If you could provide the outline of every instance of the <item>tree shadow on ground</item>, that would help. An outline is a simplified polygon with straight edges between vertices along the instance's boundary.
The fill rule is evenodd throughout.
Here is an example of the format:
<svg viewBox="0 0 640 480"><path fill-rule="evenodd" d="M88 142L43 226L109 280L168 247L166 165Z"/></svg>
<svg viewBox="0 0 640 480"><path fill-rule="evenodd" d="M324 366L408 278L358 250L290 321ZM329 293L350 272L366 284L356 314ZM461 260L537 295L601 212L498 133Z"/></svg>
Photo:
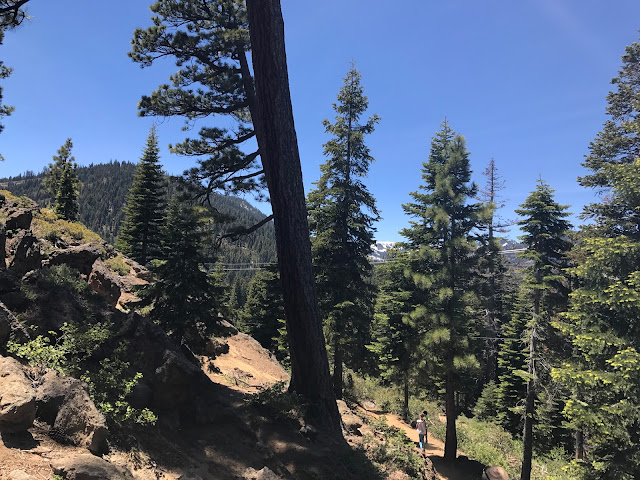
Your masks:
<svg viewBox="0 0 640 480"><path fill-rule="evenodd" d="M23 450L30 450L37 447L40 443L34 438L30 432L26 431L25 432L13 433L7 433L5 432L0 434L0 438L3 444L8 448L13 448Z"/></svg>
<svg viewBox="0 0 640 480"><path fill-rule="evenodd" d="M438 473L444 476L450 480L480 480L484 469L485 465L475 460L472 460L465 456L461 456L454 460L445 460L442 456L432 455L429 457Z"/></svg>

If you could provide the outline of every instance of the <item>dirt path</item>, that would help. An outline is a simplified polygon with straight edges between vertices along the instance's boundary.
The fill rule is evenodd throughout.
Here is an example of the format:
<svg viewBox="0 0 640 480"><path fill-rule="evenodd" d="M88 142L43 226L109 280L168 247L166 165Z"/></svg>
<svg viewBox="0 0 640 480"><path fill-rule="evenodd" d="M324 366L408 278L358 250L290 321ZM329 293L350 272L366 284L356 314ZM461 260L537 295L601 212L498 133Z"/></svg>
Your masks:
<svg viewBox="0 0 640 480"><path fill-rule="evenodd" d="M482 467L478 462L466 460L465 461L459 460L452 462L444 460L444 443L430 434L428 434L426 447L423 453L419 451L418 444L419 439L417 431L405 422L402 418L395 414L370 411L360 407L359 410L367 415L377 419L382 416L385 416L387 424L396 428L404 432L410 440L416 444L416 451L429 457L433 464L436 471L438 480L474 480L480 478ZM466 455L459 450L457 452L458 456Z"/></svg>

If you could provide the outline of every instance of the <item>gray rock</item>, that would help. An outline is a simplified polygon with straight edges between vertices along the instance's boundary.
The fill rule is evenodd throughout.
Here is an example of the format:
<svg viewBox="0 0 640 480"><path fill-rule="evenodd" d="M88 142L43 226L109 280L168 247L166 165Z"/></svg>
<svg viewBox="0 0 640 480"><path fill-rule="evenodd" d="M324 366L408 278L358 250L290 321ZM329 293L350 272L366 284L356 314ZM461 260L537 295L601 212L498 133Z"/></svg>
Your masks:
<svg viewBox="0 0 640 480"><path fill-rule="evenodd" d="M12 338L19 341L25 341L29 338L28 333L26 330L8 308L0 301L0 346L3 346L8 340Z"/></svg>
<svg viewBox="0 0 640 480"><path fill-rule="evenodd" d="M30 229L31 224L33 216L33 213L31 209L26 209L22 208L12 212L9 214L5 223L6 227L6 230L26 230Z"/></svg>
<svg viewBox="0 0 640 480"><path fill-rule="evenodd" d="M59 475L66 480L133 480L134 478L130 471L122 467L117 466L98 457L88 454L79 454L54 460L50 463L55 475Z"/></svg>
<svg viewBox="0 0 640 480"><path fill-rule="evenodd" d="M26 376L20 363L14 359L6 357L0 357L0 432L13 433L21 432L25 431L32 426L35 418L35 401L34 390L29 379Z"/></svg>
<svg viewBox="0 0 640 480"><path fill-rule="evenodd" d="M89 276L88 282L92 289L106 300L110 305L115 306L117 303L122 291L122 282L117 275L112 272L102 261L98 260L93 264L93 268Z"/></svg>
<svg viewBox="0 0 640 480"><path fill-rule="evenodd" d="M108 451L107 439L108 431L104 416L99 412L80 381L73 381L53 423L53 428L65 436L75 445L84 447L96 455L102 454Z"/></svg>
<svg viewBox="0 0 640 480"><path fill-rule="evenodd" d="M243 475L243 480L282 480L282 478L276 474L267 467L265 467L260 470L256 470L252 468L248 468Z"/></svg>
<svg viewBox="0 0 640 480"><path fill-rule="evenodd" d="M85 244L58 251L53 253L49 261L49 265L58 265L65 264L77 270L84 275L88 275L91 273L94 262L101 256L102 252L98 245L92 244Z"/></svg>
<svg viewBox="0 0 640 480"><path fill-rule="evenodd" d="M15 251L14 256L8 268L17 275L21 276L30 271L41 268L42 264L42 256L40 250L40 245L36 238L31 231L22 231L16 238L13 244Z"/></svg>
<svg viewBox="0 0 640 480"><path fill-rule="evenodd" d="M347 433L355 435L360 435L359 429L363 426L363 422L361 418L354 414L349 408L344 401L338 399L337 403L339 412L340 413L343 425Z"/></svg>

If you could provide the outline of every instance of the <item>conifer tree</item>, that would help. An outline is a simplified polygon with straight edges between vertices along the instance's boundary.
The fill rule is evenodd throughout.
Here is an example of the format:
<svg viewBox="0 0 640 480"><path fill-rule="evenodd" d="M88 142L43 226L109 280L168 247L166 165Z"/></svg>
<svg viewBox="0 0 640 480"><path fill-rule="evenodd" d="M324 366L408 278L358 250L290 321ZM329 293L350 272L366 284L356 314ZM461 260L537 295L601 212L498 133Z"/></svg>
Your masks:
<svg viewBox="0 0 640 480"><path fill-rule="evenodd" d="M67 162L63 167L61 177L59 182L54 204L54 211L59 218L70 221L76 221L78 218L78 203L79 187L80 183L76 174L77 165Z"/></svg>
<svg viewBox="0 0 640 480"><path fill-rule="evenodd" d="M71 154L71 150L73 146L71 139L69 137L53 157L53 162L49 164L45 177L42 183L43 188L48 192L51 198L55 201L58 191L60 182L66 165L75 163L75 159Z"/></svg>
<svg viewBox="0 0 640 480"><path fill-rule="evenodd" d="M472 289L476 260L473 254L476 246L472 231L477 226L479 205L468 202L476 194L476 186L470 182L469 156L462 136L456 135L445 120L440 131L433 137L428 161L423 163L422 174L423 183L419 191L410 193L414 201L403 205L405 212L413 218L409 227L399 232L408 239L407 246L411 252L411 262L409 273L415 285L417 307L410 315L412 324L421 337L419 358L423 367L427 366L434 376L443 382L445 393L445 411L447 419L445 447L445 459L455 459L457 447L455 392L460 388L460 374L466 370L478 368L478 363L472 351L468 335L474 332L473 316L469 308L478 300Z"/></svg>
<svg viewBox="0 0 640 480"><path fill-rule="evenodd" d="M483 356L486 363L485 370L485 382L493 382L497 381L498 350L502 324L505 320L505 293L503 289L506 269L502 256L500 242L496 235L508 231L504 228L512 224L500 217L497 211L504 206L504 202L500 198L500 192L505 188L505 184L498 172L494 159L492 158L487 167L482 173L486 178L486 184L479 192L477 198L483 205L478 228L481 232L477 254L479 259L478 268L481 276L478 287L485 314L484 336L487 338Z"/></svg>
<svg viewBox="0 0 640 480"><path fill-rule="evenodd" d="M640 165L638 161L640 150L640 109L636 100L640 81L640 42L627 47L619 75L611 81L617 88L607 96L609 119L590 146L590 152L584 164L592 172L579 180L582 185L599 189L607 194L602 201L586 206L582 217L592 220L590 224L583 227L576 249L578 264L572 271L579 285L571 296L571 307L567 315L555 325L571 340L575 355L553 371L554 377L570 389L572 397L566 404L564 412L570 426L575 432L576 463L585 479L613 478L627 480L640 478L640 341L640 198Z"/></svg>
<svg viewBox="0 0 640 480"><path fill-rule="evenodd" d="M174 195L169 205L166 224L161 227L162 249L159 256L160 260L154 262L152 268L156 281L145 287L140 294L146 302L153 305L152 315L178 343L193 333L212 331L218 323L218 313L223 312L227 302L226 291L219 274L207 271L204 265L208 260L203 254L205 244L210 235L208 225L211 218L204 207L189 206L179 202Z"/></svg>
<svg viewBox="0 0 640 480"><path fill-rule="evenodd" d="M279 330L284 319L284 310L280 280L276 268L270 267L257 272L249 284L249 290L246 302L244 306L244 318L248 333L265 348L274 353L278 351L278 339L280 335Z"/></svg>
<svg viewBox="0 0 640 480"><path fill-rule="evenodd" d="M43 181L43 186L54 200L53 204L53 208L58 217L66 220L73 221L77 220L78 216L78 197L81 184L77 177L77 166L75 162L75 158L71 155L72 143L71 139L67 139L65 143L53 157L54 162L50 163Z"/></svg>
<svg viewBox="0 0 640 480"><path fill-rule="evenodd" d="M369 105L361 84L361 74L352 66L344 80L344 84L333 107L336 113L335 122L324 121L325 130L334 137L324 144L324 153L328 160L321 166L322 174L314 189L308 194L308 211L320 311L324 319L329 352L333 359L333 384L337 398L342 398L343 364L361 369L366 352L364 348L369 339L369 328L373 315L372 308L375 296L375 289L370 280L372 269L367 257L371 252L374 230L373 223L379 218L374 199L362 181L367 175L373 159L364 141L364 136L371 133L379 119L376 114L361 124L361 118Z"/></svg>
<svg viewBox="0 0 640 480"><path fill-rule="evenodd" d="M144 152L136 168L133 182L129 191L124 209L125 216L116 245L119 250L143 265L158 257L160 250L160 229L163 222L166 208L167 188L165 177L159 162L159 148L155 127L151 127Z"/></svg>
<svg viewBox="0 0 640 480"><path fill-rule="evenodd" d="M419 339L417 333L409 321L408 315L412 309L412 281L405 276L405 271L408 267L407 254L398 250L387 251L387 263L377 267L375 274L379 288L379 292L377 297L371 335L372 343L366 347L374 354L377 361L381 379L388 383L402 387L403 393L403 413L405 420L409 421L409 405L410 384L415 372Z"/></svg>
<svg viewBox="0 0 640 480"><path fill-rule="evenodd" d="M536 188L515 213L525 218L517 222L524 234L521 239L528 249L519 255L533 262L528 270L523 288L529 301L531 316L527 324L528 349L527 356L527 386L524 417L523 442L523 456L521 480L530 480L531 474L533 447L533 435L536 412L536 398L538 393L540 361L539 344L547 339L551 333L550 322L561 306L565 306L568 289L566 278L563 271L568 265L567 251L571 248L566 238L571 225L565 218L569 215L566 211L567 206L560 205L553 199L553 190L540 179Z"/></svg>

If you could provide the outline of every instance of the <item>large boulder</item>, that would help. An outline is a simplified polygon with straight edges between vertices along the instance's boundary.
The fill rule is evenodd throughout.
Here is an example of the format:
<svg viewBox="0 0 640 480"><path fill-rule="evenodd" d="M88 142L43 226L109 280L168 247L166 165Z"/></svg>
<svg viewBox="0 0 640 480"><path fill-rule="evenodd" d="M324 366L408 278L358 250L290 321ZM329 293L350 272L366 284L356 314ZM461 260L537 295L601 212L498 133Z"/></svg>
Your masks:
<svg viewBox="0 0 640 480"><path fill-rule="evenodd" d="M134 478L130 471L125 468L112 464L101 458L88 454L79 454L54 460L50 464L55 475L58 475L67 480L133 480Z"/></svg>
<svg viewBox="0 0 640 480"><path fill-rule="evenodd" d="M77 270L84 275L88 275L91 273L94 262L102 255L103 251L97 244L84 244L66 249L57 251L52 254L48 263L50 265L58 265L65 264Z"/></svg>
<svg viewBox="0 0 640 480"><path fill-rule="evenodd" d="M95 454L102 454L108 451L107 439L108 431L104 416L98 411L81 381L70 377L64 377L53 371L48 371L41 379L36 391L36 399L37 417L52 426L55 431L77 446L85 447Z"/></svg>
<svg viewBox="0 0 640 480"><path fill-rule="evenodd" d="M35 393L30 380L26 376L20 363L14 359L6 357L0 357L0 433L15 433L25 431L32 426L35 418Z"/></svg>
<svg viewBox="0 0 640 480"><path fill-rule="evenodd" d="M21 208L9 213L9 214L5 222L6 230L12 231L15 230L28 230L30 229L33 216L33 212L31 209Z"/></svg>
<svg viewBox="0 0 640 480"><path fill-rule="evenodd" d="M166 350L163 355L164 361L162 365L157 368L153 396L153 405L163 409L173 409L193 400L194 391L193 387L202 374L201 370L197 366L190 362L183 356L172 350Z"/></svg>
<svg viewBox="0 0 640 480"><path fill-rule="evenodd" d="M25 231L21 231L12 243L12 248L14 255L8 268L17 275L21 276L30 271L41 268L42 264L42 255L40 251L40 245L37 239L30 230Z"/></svg>
<svg viewBox="0 0 640 480"><path fill-rule="evenodd" d="M96 259L89 277L88 282L94 291L103 297L110 305L114 306L118 303L123 287L122 283L117 274L113 273L102 261Z"/></svg>
<svg viewBox="0 0 640 480"><path fill-rule="evenodd" d="M354 414L349 408L345 402L341 400L337 400L338 409L341 416L342 421L344 428L348 434L356 435L360 435L359 429L363 426L363 422L361 418Z"/></svg>
<svg viewBox="0 0 640 480"><path fill-rule="evenodd" d="M282 480L282 477L279 476L267 467L265 467L260 470L256 470L252 468L248 468L243 475L243 480Z"/></svg>

